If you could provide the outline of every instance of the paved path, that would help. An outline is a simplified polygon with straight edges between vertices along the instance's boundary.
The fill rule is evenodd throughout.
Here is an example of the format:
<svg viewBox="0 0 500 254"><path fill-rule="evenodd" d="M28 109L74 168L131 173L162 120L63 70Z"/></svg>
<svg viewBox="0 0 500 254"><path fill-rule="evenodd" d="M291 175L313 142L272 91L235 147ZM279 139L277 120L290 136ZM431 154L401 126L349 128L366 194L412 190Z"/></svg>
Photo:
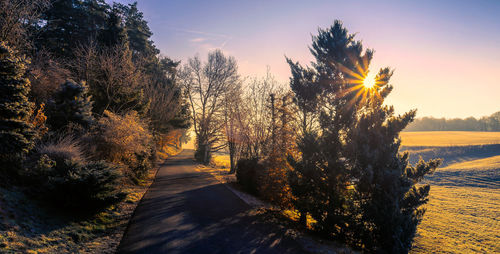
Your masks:
<svg viewBox="0 0 500 254"><path fill-rule="evenodd" d="M251 208L228 189L209 174L195 171L197 165L193 160L193 150L185 150L180 154L166 161L159 170L155 180L137 208L118 249L118 253L298 253L303 252L298 244L293 240L283 235L283 229L279 229L274 225L266 224L248 212Z"/></svg>

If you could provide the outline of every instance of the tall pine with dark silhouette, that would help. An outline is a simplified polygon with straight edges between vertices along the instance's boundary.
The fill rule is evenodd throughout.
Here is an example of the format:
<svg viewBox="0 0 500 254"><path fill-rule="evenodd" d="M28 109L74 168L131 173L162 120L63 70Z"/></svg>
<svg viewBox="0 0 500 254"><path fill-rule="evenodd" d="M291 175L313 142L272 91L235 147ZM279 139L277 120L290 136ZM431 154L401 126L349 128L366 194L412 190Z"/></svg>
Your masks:
<svg viewBox="0 0 500 254"><path fill-rule="evenodd" d="M33 105L28 99L28 94L30 90L30 82L25 76L27 62L23 57L16 55L16 52L3 42L0 42L0 162L5 163L14 163L9 165L3 164L2 168L19 165L20 159L29 152L34 145L35 132L32 125L29 121L33 109Z"/></svg>
<svg viewBox="0 0 500 254"><path fill-rule="evenodd" d="M327 236L342 240L369 252L384 253L406 253L411 247L416 229L423 217L425 211L422 207L428 200L430 186L420 184L425 175L432 173L440 164L440 160L420 161L416 166L408 165L408 153L400 153L400 132L415 118L416 110L400 115L395 115L393 107L384 105L384 100L394 88L389 82L393 72L388 68L380 69L372 86L364 86L373 54L373 50L364 50L360 41L356 41L353 35L348 33L340 21L336 21L329 29L319 29L318 35L313 37L313 43L310 49L315 59L313 63L314 74L307 74L299 64L289 61L293 74L291 85L297 99L306 101L298 104L299 109L308 109L304 106L317 100L318 120L312 125L318 128L303 134L297 144L303 158L290 160L294 169L290 174L290 184L296 199L295 204L301 215L308 214L316 221L314 225L315 229ZM296 87L306 86L319 87L321 91L315 96L306 97L304 92Z"/></svg>

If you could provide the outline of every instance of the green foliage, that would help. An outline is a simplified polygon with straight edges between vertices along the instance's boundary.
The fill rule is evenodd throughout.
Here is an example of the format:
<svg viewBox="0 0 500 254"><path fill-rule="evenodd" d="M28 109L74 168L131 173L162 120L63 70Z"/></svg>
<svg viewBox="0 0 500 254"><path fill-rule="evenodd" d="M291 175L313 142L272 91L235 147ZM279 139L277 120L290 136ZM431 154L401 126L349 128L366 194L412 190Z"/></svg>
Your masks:
<svg viewBox="0 0 500 254"><path fill-rule="evenodd" d="M149 40L153 34L150 29L146 21L144 20L143 13L138 10L137 5L137 1L133 3L128 5L127 6L119 3L114 4L114 9L119 9L124 17L126 30L129 41L130 48L135 56L149 57L157 55L159 51L154 45L152 40Z"/></svg>
<svg viewBox="0 0 500 254"><path fill-rule="evenodd" d="M126 31L119 13L117 8L113 8L107 18L105 25L100 33L99 40L104 46L109 47L113 47L117 45L128 46L128 40Z"/></svg>
<svg viewBox="0 0 500 254"><path fill-rule="evenodd" d="M35 39L35 44L38 49L46 49L57 57L70 59L74 57L74 52L79 46L89 43L91 39L96 39L106 24L107 17L107 13L110 7L104 0L58 0L53 2L47 10L43 12L41 19L45 24L40 29L40 35Z"/></svg>
<svg viewBox="0 0 500 254"><path fill-rule="evenodd" d="M88 129L94 121L94 117L92 115L92 104L91 98L88 93L88 86L84 83L75 83L71 81L68 81L61 85L61 86L54 96L54 98L50 103L48 109L48 122L53 130L61 130L68 126L71 123L80 125Z"/></svg>
<svg viewBox="0 0 500 254"><path fill-rule="evenodd" d="M71 210L85 208L86 211L94 211L94 209L100 209L125 199L126 194L120 190L121 182L121 174L117 167L103 161L96 161L83 164L75 161L67 160L61 163L56 162L46 155L42 155L38 163L37 179L42 183L42 191L45 197L57 206L62 208Z"/></svg>
<svg viewBox="0 0 500 254"><path fill-rule="evenodd" d="M90 162L85 158L81 144L71 137L67 136L44 144L37 149L38 153L38 158L30 174L33 182L41 187L38 190L46 199L50 201L56 206L65 209L79 209L84 208L89 212L97 210L124 199L125 195L121 190L121 173L117 167L103 161L96 161Z"/></svg>
<svg viewBox="0 0 500 254"><path fill-rule="evenodd" d="M425 175L433 172L440 164L440 160L422 161L414 167L408 164L408 154L399 154L400 141L399 134L414 118L415 110L400 116L394 116L394 108L383 105L384 100L393 89L389 82L393 72L388 68L379 69L374 88L365 88L362 83L367 74L373 51L363 49L361 42L354 40L354 35L349 34L340 21L336 21L329 29L320 29L318 35L313 37L311 51L316 60L313 64L314 70L304 68L289 61L292 71L291 85L296 97L297 106L303 113L304 120L307 115L313 122L311 125L303 124L303 132L298 142L298 147L302 156L298 159L290 157L290 162L294 169L288 176L295 199L294 204L301 214L304 223L307 213L316 221L314 228L329 237L336 237L370 252L385 253L405 253L410 249L417 227L425 211L420 206L426 203L430 187L417 185ZM310 92L306 87L320 89Z"/></svg>
<svg viewBox="0 0 500 254"><path fill-rule="evenodd" d="M259 175L264 171L264 166L259 163L258 159L254 158L252 159L242 159L238 160L236 170L236 177L238 182L244 189L250 193L257 194L259 193L260 184L259 181Z"/></svg>
<svg viewBox="0 0 500 254"><path fill-rule="evenodd" d="M13 50L3 42L0 42L0 161L18 164L19 159L29 151L34 145L35 132L30 121L33 105L28 99L28 94L30 90L30 81L25 77L26 65L26 60L22 57L17 56L15 51Z"/></svg>

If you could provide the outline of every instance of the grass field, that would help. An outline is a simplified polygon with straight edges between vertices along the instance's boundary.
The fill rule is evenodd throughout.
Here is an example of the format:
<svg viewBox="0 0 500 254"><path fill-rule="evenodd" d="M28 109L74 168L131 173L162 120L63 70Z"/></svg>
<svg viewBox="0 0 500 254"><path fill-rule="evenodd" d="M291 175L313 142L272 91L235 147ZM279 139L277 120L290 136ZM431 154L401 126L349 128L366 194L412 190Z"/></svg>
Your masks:
<svg viewBox="0 0 500 254"><path fill-rule="evenodd" d="M440 146L464 146L479 145L500 144L500 132L477 132L455 131L445 131L441 132L437 131L429 131L425 132L401 132L402 142L402 146L425 146L429 147Z"/></svg>
<svg viewBox="0 0 500 254"><path fill-rule="evenodd" d="M444 162L442 167L437 170L434 175L426 178L426 182L431 185L430 201L426 206L427 211L421 225L419 226L415 243L412 253L500 253L500 189L500 133L496 132L404 132L402 136L403 149L410 152L410 160L413 164L421 157L425 159L436 158L443 158Z"/></svg>
<svg viewBox="0 0 500 254"><path fill-rule="evenodd" d="M418 229L412 253L500 253L500 132L403 132L402 137L402 151L410 151L410 163L416 163L420 157L426 160L433 158L444 158L443 164L433 175L426 177L425 182L431 185L430 200L426 207L427 211L421 224ZM214 156L214 163L219 167L228 167L228 155L218 154Z"/></svg>

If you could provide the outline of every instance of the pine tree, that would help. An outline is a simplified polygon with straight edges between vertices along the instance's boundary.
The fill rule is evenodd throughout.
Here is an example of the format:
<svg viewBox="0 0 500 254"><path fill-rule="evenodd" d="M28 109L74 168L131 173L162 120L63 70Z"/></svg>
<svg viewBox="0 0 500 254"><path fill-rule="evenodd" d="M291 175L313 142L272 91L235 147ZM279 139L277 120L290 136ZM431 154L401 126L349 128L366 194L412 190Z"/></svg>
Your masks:
<svg viewBox="0 0 500 254"><path fill-rule="evenodd" d="M148 57L155 56L160 52L154 45L152 40L150 39L153 34L150 29L146 21L144 20L143 13L138 10L137 6L137 2L135 2L126 6L122 4L116 4L117 8L121 9L124 15L125 25L130 44L130 48L134 55L141 55L144 57Z"/></svg>
<svg viewBox="0 0 500 254"><path fill-rule="evenodd" d="M414 166L408 165L409 153L399 154L400 142L399 133L415 118L416 110L411 111L399 116L394 115L394 107L383 105L384 100L394 88L388 83L393 73L388 67L380 70L376 78L375 86L367 91L368 95L363 104L363 109L355 125L348 134L348 149L349 159L352 163L352 176L357 180L354 185L354 200L359 206L359 217L357 234L361 236L362 243L366 249L375 252L398 253L405 253L410 249L415 235L417 226L422 219L425 211L421 206L427 202L430 189L430 185L418 185L425 175L430 174L441 164L440 160L420 161Z"/></svg>
<svg viewBox="0 0 500 254"><path fill-rule="evenodd" d="M49 105L49 111L48 122L52 128L52 130L61 130L68 126L70 123L77 124L87 129L94 121L92 114L92 104L91 97L88 93L88 86L84 83L79 84L72 81L68 81L61 85L59 91L55 94L54 98Z"/></svg>
<svg viewBox="0 0 500 254"><path fill-rule="evenodd" d="M57 57L66 58L73 58L75 49L81 45L85 45L91 41L96 39L106 22L107 12L110 8L103 0L57 0L52 3L51 7L44 12L41 20L46 24L40 29L40 33L35 42L36 48L45 48Z"/></svg>
<svg viewBox="0 0 500 254"><path fill-rule="evenodd" d="M30 90L30 81L25 77L26 67L26 60L22 57L17 56L15 51L13 50L3 42L0 42L0 161L17 161L33 147L35 134L32 124L29 123L33 105L28 99L28 94Z"/></svg>
<svg viewBox="0 0 500 254"><path fill-rule="evenodd" d="M121 17L118 8L113 8L110 13L106 20L106 22L99 36L99 40L103 46L110 48L115 46L120 45L125 48L129 48L129 40Z"/></svg>
<svg viewBox="0 0 500 254"><path fill-rule="evenodd" d="M297 99L299 108L304 109L317 99L318 120L313 123L317 130L308 131L299 139L298 147L303 157L298 161L290 160L294 170L290 175L290 181L292 192L296 198L295 205L301 214L309 214L316 221L315 228L326 235L336 237L371 252L390 253L403 253L409 250L418 224L425 212L420 206L428 201L429 186L416 186L426 174L432 173L440 164L440 160L421 161L415 166L408 165L408 154L399 154L400 143L399 134L413 119L416 112L411 111L401 116L395 116L393 107L383 105L384 100L392 90L392 86L388 84L392 73L389 68L380 69L374 86L370 88L362 85L367 76L373 51L363 49L361 42L355 40L353 35L348 33L340 21L336 21L329 29L319 29L319 34L313 37L311 52L315 58L313 73L306 72L300 65L291 63L292 75L291 85ZM307 93L303 93L304 84L320 89L319 96L306 97Z"/></svg>

